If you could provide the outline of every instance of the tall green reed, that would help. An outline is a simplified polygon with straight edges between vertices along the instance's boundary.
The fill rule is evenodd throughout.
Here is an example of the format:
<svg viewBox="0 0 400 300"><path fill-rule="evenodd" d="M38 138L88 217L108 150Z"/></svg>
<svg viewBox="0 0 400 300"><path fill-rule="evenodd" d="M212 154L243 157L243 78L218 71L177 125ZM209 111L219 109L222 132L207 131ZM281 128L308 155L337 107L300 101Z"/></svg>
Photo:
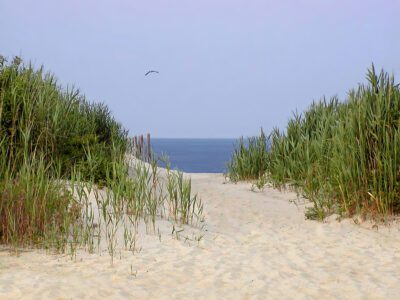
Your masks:
<svg viewBox="0 0 400 300"><path fill-rule="evenodd" d="M234 181L245 180L249 180L258 178L262 176L267 168L268 161L267 156L268 156L267 147L267 138L261 129L261 133L259 137L249 137L246 142L241 138L235 147L233 155L231 161L227 165L227 176Z"/></svg>
<svg viewBox="0 0 400 300"><path fill-rule="evenodd" d="M331 213L346 215L358 214L384 217L400 212L400 165L398 152L400 145L400 90L393 78L383 71L377 74L373 65L367 75L368 83L350 91L346 101L341 102L335 97L329 100L323 99L312 104L310 108L301 115L297 114L289 121L285 133L276 129L267 137L268 151L263 151L264 163L256 162L243 157L259 157L258 148L247 147L245 150L237 149L228 168L228 176L234 179L245 179L260 178L261 174L267 175L270 182L279 187L289 185L294 187L315 205L305 213L307 217L321 219ZM261 171L252 171L251 176L245 170L257 169L262 165ZM264 141L265 136L252 138L257 141ZM243 161L247 162L241 168L235 167Z"/></svg>

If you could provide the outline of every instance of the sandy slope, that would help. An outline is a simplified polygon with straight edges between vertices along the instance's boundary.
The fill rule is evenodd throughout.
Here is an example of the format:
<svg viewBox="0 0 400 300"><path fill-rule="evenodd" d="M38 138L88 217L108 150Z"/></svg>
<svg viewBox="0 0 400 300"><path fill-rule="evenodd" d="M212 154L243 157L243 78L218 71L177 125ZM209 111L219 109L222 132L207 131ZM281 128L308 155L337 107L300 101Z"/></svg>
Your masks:
<svg viewBox="0 0 400 300"><path fill-rule="evenodd" d="M41 253L37 251L22 253L20 257L10 256L7 251L0 252L0 299L144 299L148 298L181 299L300 299L304 298L373 299L400 299L400 226L396 223L390 228L369 229L355 225L350 221L322 223L304 220L303 206L290 203L297 198L293 193L282 193L272 189L267 189L261 193L250 192L250 184L225 184L221 174L192 174L194 188L201 196L204 202L207 227L205 232L187 229L180 233L180 238L171 235L171 225L167 222L159 222L159 228L162 234L161 243L156 235L141 236L139 240L140 252L134 255L128 252L122 252L111 268L108 253L97 254L79 253L75 263L70 258ZM199 242L194 241L203 235Z"/></svg>

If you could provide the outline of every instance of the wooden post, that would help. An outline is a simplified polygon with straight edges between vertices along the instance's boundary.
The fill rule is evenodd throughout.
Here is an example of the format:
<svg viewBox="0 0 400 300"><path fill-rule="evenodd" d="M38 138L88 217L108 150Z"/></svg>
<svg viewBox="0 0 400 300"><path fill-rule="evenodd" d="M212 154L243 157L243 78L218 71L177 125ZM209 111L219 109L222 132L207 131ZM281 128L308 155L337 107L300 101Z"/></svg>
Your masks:
<svg viewBox="0 0 400 300"><path fill-rule="evenodd" d="M140 135L140 154L142 159L145 157L143 157L144 155L143 151L144 149L144 139L143 135Z"/></svg>
<svg viewBox="0 0 400 300"><path fill-rule="evenodd" d="M151 134L147 133L147 158L150 163L151 159L151 150L150 139L150 135Z"/></svg>
<svg viewBox="0 0 400 300"><path fill-rule="evenodd" d="M150 133L147 133L146 140L144 140L144 134L140 135L134 136L130 138L131 144L130 142L132 154L136 157L140 159L145 161L150 162L152 158L151 145L151 138Z"/></svg>
<svg viewBox="0 0 400 300"><path fill-rule="evenodd" d="M135 152L133 152L135 157L137 157L137 136L134 136L134 148L133 146L134 151Z"/></svg>

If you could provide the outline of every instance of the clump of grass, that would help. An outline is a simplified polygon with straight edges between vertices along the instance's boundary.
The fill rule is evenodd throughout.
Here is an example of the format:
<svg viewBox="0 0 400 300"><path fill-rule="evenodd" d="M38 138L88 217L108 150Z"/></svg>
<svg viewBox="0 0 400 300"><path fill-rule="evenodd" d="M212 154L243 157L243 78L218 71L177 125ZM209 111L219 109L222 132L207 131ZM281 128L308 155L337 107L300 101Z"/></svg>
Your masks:
<svg viewBox="0 0 400 300"><path fill-rule="evenodd" d="M40 244L47 248L63 249L69 225L74 219L78 217L78 211L71 195L63 182L56 182L47 176L45 165L43 159L26 162L16 175L15 177L6 176L0 183L0 236L2 243L14 245L34 246Z"/></svg>
<svg viewBox="0 0 400 300"><path fill-rule="evenodd" d="M264 189L268 182L268 177L266 173L263 175L262 175L253 182L251 189L252 191L256 191L257 188L258 190L261 191Z"/></svg>
<svg viewBox="0 0 400 300"><path fill-rule="evenodd" d="M180 224L187 224L198 225L204 221L203 210L203 205L201 200L197 194L192 194L191 178L186 178L182 172L174 170L171 170L170 164L167 157L162 158L162 159L166 167L166 192L167 190L166 199L166 205L169 211L169 216L176 222Z"/></svg>
<svg viewBox="0 0 400 300"><path fill-rule="evenodd" d="M262 130L259 137L249 137L246 142L241 138L235 148L231 160L227 166L227 172L226 176L230 178L232 181L247 180L251 180L259 178L263 176L267 169L268 159L267 142L267 138Z"/></svg>
<svg viewBox="0 0 400 300"><path fill-rule="evenodd" d="M149 166L139 161L135 168L134 174L130 174L131 167L126 155L129 150L127 132L112 116L106 105L87 102L78 90L63 90L52 75L44 72L42 67L36 71L32 65L24 65L19 57L9 63L0 55L0 244L12 245L16 249L20 247L42 247L63 252L69 250L73 258L78 248L85 248L92 252L99 247L104 236L112 264L118 244L118 237L122 229L125 248L135 252L138 227L141 219L155 232L155 222L157 217L165 217L166 205L173 202L165 192L163 183L154 160ZM180 222L189 223L193 220L193 214L200 210L199 199L191 195L190 183L178 176L171 192L179 195L179 203L176 208Z"/></svg>
<svg viewBox="0 0 400 300"><path fill-rule="evenodd" d="M74 176L79 175L80 180L99 182L106 180L105 171L110 163L124 154L126 146L126 133L122 128L111 116L107 107L101 104L91 104L76 90L62 90L52 75L44 72L42 67L35 71L32 65L23 65L21 58L15 57L10 64L1 56L0 61L0 184L1 188L0 209L1 222L0 233L0 242L8 244L11 240L20 245L48 245L59 244L68 240L69 230L72 223L76 222L76 201L68 192L63 180L74 180Z"/></svg>
<svg viewBox="0 0 400 300"><path fill-rule="evenodd" d="M400 87L384 70L377 74L373 66L367 73L368 84L359 86L356 90L351 90L346 101L341 102L335 97L328 101L324 99L314 104L301 115L297 114L289 121L285 133L275 129L268 137L270 147L265 155L267 161L263 164L242 157L259 157L258 148L248 147L244 150L239 149L235 153L228 169L228 175L234 179L244 179L251 178L248 171L262 166L262 170L252 173L253 177L260 178L264 174L268 174L269 181L279 187L290 185L294 187L315 204L306 214L307 218L322 219L327 215L334 212L343 215L386 216L400 212ZM252 139L263 141L265 137L261 136ZM245 164L240 168L235 166Z"/></svg>

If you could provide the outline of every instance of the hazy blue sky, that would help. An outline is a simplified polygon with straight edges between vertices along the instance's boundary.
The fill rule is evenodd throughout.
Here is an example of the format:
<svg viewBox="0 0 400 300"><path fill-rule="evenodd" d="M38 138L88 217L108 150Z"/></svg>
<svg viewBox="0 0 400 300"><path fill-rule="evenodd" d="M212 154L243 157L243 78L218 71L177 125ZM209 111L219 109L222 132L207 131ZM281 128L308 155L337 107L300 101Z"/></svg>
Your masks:
<svg viewBox="0 0 400 300"><path fill-rule="evenodd" d="M55 73L62 84L73 84L81 89L90 100L107 102L117 118L133 133L149 132L156 137L234 137L258 133L261 126L268 130L275 126L283 127L294 110L302 111L313 101L324 95L345 97L348 89L364 81L366 71L372 62L395 74L400 82L400 1L369 0L317 1L188 0L142 1L129 0L119 1L53 0L39 1L0 0L0 53L6 56L19 55ZM144 73L151 68L161 73L145 77Z"/></svg>

